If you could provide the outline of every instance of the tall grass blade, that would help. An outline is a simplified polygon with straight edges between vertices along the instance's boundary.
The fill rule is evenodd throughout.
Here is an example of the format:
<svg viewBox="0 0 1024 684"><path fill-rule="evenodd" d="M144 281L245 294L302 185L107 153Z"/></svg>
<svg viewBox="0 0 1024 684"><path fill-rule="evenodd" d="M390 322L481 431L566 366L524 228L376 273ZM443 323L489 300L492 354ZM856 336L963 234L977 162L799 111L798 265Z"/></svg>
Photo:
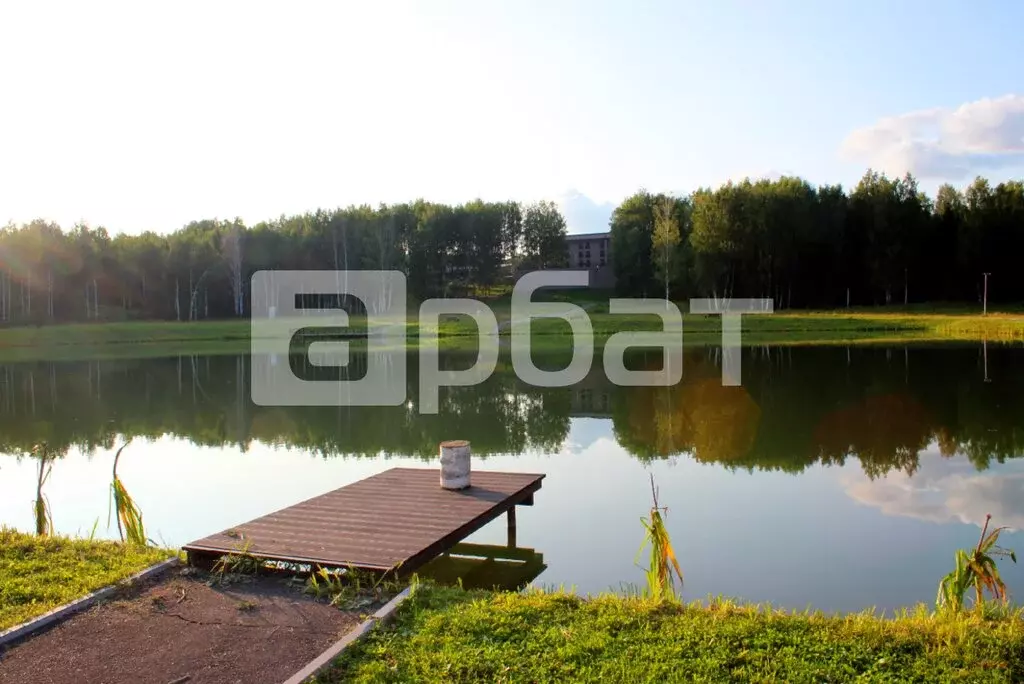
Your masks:
<svg viewBox="0 0 1024 684"><path fill-rule="evenodd" d="M38 459L37 487L36 498L33 503L33 515L35 523L35 528L37 536L52 536L54 532L53 520L48 501L43 494L42 490L52 471L52 457L45 443L33 447L32 452Z"/></svg>
<svg viewBox="0 0 1024 684"><path fill-rule="evenodd" d="M640 518L646 532L644 540L637 554L637 560L649 546L649 564L645 571L647 582L646 595L657 601L678 599L678 593L683 583L683 575L664 521L663 513L667 515L667 508L660 507L652 473L651 484L653 504L648 518Z"/></svg>
<svg viewBox="0 0 1024 684"><path fill-rule="evenodd" d="M992 515L988 513L977 546L970 552L960 549L955 553L955 568L940 581L936 599L936 609L942 611L960 612L963 608L965 594L973 585L975 592L974 608L981 611L985 604L985 593L990 594L993 600L1006 604L1008 600L1008 593L997 567L994 556L1007 556L1016 564L1016 556L1013 551L997 546L999 536L1007 527L998 527L989 532L989 523Z"/></svg>
<svg viewBox="0 0 1024 684"><path fill-rule="evenodd" d="M117 468L120 456L131 440L130 440L118 449L115 456L112 474L113 479L111 487L113 507L116 512L116 517L119 536L122 542L126 541L130 544L138 546L146 546L148 542L145 533L141 511L126 489L117 474ZM109 511L108 513L108 527L109 525Z"/></svg>

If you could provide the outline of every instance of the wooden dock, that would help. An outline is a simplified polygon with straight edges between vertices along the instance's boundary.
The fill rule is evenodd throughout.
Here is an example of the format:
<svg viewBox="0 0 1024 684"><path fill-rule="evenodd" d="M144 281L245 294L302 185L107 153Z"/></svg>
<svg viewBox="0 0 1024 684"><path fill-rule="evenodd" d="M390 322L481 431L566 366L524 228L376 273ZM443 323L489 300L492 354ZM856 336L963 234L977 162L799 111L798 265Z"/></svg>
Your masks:
<svg viewBox="0 0 1024 684"><path fill-rule="evenodd" d="M533 495L541 486L544 474L473 471L469 488L458 491L441 489L439 469L395 468L183 546L191 564L208 567L222 555L244 553L259 559L325 567L351 567L368 570L409 572L422 566L502 514L508 513L509 547L515 547L515 507L533 504Z"/></svg>

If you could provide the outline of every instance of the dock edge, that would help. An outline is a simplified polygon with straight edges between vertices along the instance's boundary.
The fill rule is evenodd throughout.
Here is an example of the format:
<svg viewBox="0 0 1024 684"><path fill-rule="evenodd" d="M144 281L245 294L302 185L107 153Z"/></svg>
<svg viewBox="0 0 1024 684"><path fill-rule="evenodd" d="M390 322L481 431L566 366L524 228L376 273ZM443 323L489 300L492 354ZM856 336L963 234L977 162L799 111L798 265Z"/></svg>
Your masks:
<svg viewBox="0 0 1024 684"><path fill-rule="evenodd" d="M411 595L412 586L406 588L368 618L355 627L289 678L282 684L301 684L324 671L346 648L355 643L372 631L380 623L387 623L391 621L400 605Z"/></svg>

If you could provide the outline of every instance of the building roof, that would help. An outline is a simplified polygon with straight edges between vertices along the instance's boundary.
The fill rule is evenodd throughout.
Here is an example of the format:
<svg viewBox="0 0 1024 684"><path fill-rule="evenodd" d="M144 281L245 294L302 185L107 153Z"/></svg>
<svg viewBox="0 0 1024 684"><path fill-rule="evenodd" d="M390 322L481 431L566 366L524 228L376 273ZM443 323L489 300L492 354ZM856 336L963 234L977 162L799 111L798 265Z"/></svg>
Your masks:
<svg viewBox="0 0 1024 684"><path fill-rule="evenodd" d="M588 239L610 238L610 232L600 232L598 233L572 234L566 235L566 241Z"/></svg>

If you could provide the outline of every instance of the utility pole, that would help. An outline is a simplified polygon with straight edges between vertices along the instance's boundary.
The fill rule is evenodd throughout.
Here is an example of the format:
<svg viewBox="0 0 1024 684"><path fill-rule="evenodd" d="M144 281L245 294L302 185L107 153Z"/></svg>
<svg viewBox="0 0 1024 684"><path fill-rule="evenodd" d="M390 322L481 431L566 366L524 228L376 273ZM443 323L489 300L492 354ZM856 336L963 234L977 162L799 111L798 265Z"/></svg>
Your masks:
<svg viewBox="0 0 1024 684"><path fill-rule="evenodd" d="M983 295L983 315L987 315L987 284L990 273L986 272L983 274L984 278Z"/></svg>

